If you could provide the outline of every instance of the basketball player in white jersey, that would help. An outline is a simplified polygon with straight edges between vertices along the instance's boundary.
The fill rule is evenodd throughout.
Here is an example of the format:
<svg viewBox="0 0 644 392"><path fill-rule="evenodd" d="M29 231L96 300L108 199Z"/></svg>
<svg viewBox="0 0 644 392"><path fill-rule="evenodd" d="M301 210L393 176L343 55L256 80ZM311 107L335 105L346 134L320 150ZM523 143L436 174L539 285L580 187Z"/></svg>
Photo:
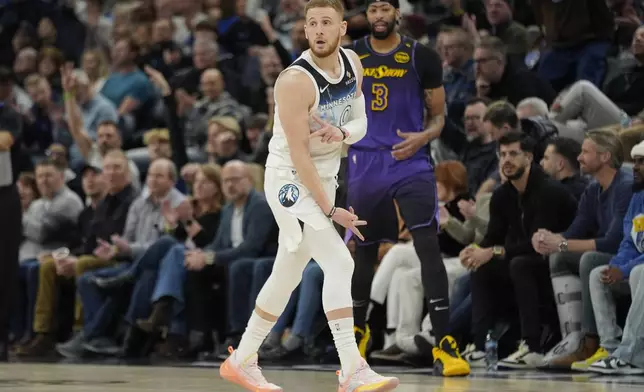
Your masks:
<svg viewBox="0 0 644 392"><path fill-rule="evenodd" d="M305 31L311 47L279 76L275 86L275 122L266 166L265 187L266 197L280 228L279 247L272 274L258 296L255 308L239 346L221 366L220 373L222 377L252 391L283 391L280 387L267 382L257 365L257 351L285 307L292 292L300 282L303 270L312 257L324 271L323 304L343 369L339 372L339 392L389 391L397 387L399 379L383 377L373 372L361 356L355 340L351 292L351 282L354 265L348 249L334 227L334 221L361 237L357 226L366 225L352 211L333 206L343 145L357 142L366 134L367 122L364 98L361 92L362 68L355 52L340 48L341 37L346 33L347 24L343 20L344 11L341 0L310 0L305 9Z"/></svg>

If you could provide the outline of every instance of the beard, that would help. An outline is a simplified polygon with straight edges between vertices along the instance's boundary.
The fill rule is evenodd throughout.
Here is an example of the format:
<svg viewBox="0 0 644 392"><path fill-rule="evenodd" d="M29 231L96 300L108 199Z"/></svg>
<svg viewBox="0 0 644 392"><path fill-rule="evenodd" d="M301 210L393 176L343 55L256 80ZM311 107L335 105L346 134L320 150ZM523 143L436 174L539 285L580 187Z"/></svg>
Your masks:
<svg viewBox="0 0 644 392"><path fill-rule="evenodd" d="M635 193L644 190L644 177L639 171L634 169L633 172L634 182L633 180L632 191Z"/></svg>
<svg viewBox="0 0 644 392"><path fill-rule="evenodd" d="M396 20L386 22L388 27L383 31L376 31L373 24L369 23L369 29L372 36L376 39L380 40L384 40L386 39L393 33L396 26Z"/></svg>
<svg viewBox="0 0 644 392"><path fill-rule="evenodd" d="M504 174L509 181L513 181L517 180L523 176L525 174L526 168L525 166L521 166L523 167L518 167L515 172L515 173L509 175L504 172L503 174Z"/></svg>
<svg viewBox="0 0 644 392"><path fill-rule="evenodd" d="M312 46L310 43L310 49L313 54L317 57L320 58L324 58L328 57L334 53L335 51L339 46L341 39L339 35L335 40L335 42L331 41L327 41L328 45L329 44L328 48L326 48L322 50L317 50L316 47L315 42L314 40Z"/></svg>

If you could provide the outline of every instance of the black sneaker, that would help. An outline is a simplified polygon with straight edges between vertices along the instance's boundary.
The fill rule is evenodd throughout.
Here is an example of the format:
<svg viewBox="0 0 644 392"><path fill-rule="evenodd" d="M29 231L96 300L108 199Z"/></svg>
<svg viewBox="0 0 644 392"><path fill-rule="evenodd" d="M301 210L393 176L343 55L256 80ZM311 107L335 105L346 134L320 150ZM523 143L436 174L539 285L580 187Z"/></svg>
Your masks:
<svg viewBox="0 0 644 392"><path fill-rule="evenodd" d="M376 359L390 361L394 361L401 362L405 356L405 354L395 343L386 349L372 352L371 354L371 358Z"/></svg>

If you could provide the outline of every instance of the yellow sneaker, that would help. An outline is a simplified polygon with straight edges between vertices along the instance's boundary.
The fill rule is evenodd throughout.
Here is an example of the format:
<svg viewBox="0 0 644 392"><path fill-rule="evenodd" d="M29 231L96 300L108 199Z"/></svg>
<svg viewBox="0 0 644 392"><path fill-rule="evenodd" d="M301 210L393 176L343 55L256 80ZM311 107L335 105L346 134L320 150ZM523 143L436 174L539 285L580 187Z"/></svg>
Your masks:
<svg viewBox="0 0 644 392"><path fill-rule="evenodd" d="M604 348L600 347L592 356L585 360L575 362L571 364L571 369L579 371L587 371L592 364L603 359L608 358L609 354Z"/></svg>
<svg viewBox="0 0 644 392"><path fill-rule="evenodd" d="M366 325L364 330L355 326L354 327L354 331L356 338L356 340L360 354L366 361L367 358L367 352L370 346L371 342L371 334L370 329L368 325Z"/></svg>
<svg viewBox="0 0 644 392"><path fill-rule="evenodd" d="M440 342L437 347L434 347L432 352L434 359L434 374L447 377L458 376L466 376L470 374L470 366L461 356L456 341L450 336L445 336Z"/></svg>

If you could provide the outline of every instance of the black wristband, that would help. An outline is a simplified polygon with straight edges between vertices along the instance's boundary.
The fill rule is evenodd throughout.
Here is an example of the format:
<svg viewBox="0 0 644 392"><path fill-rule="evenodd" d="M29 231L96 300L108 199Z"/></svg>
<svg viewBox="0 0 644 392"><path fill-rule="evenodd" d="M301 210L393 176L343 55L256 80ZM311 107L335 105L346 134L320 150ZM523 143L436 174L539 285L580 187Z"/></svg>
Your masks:
<svg viewBox="0 0 644 392"><path fill-rule="evenodd" d="M343 136L343 137L342 141L346 140L348 136L347 132L340 127L338 127L338 128L342 134Z"/></svg>
<svg viewBox="0 0 644 392"><path fill-rule="evenodd" d="M336 208L337 207L333 206L330 211L326 216L329 218L333 218L332 217L335 213L336 212Z"/></svg>

